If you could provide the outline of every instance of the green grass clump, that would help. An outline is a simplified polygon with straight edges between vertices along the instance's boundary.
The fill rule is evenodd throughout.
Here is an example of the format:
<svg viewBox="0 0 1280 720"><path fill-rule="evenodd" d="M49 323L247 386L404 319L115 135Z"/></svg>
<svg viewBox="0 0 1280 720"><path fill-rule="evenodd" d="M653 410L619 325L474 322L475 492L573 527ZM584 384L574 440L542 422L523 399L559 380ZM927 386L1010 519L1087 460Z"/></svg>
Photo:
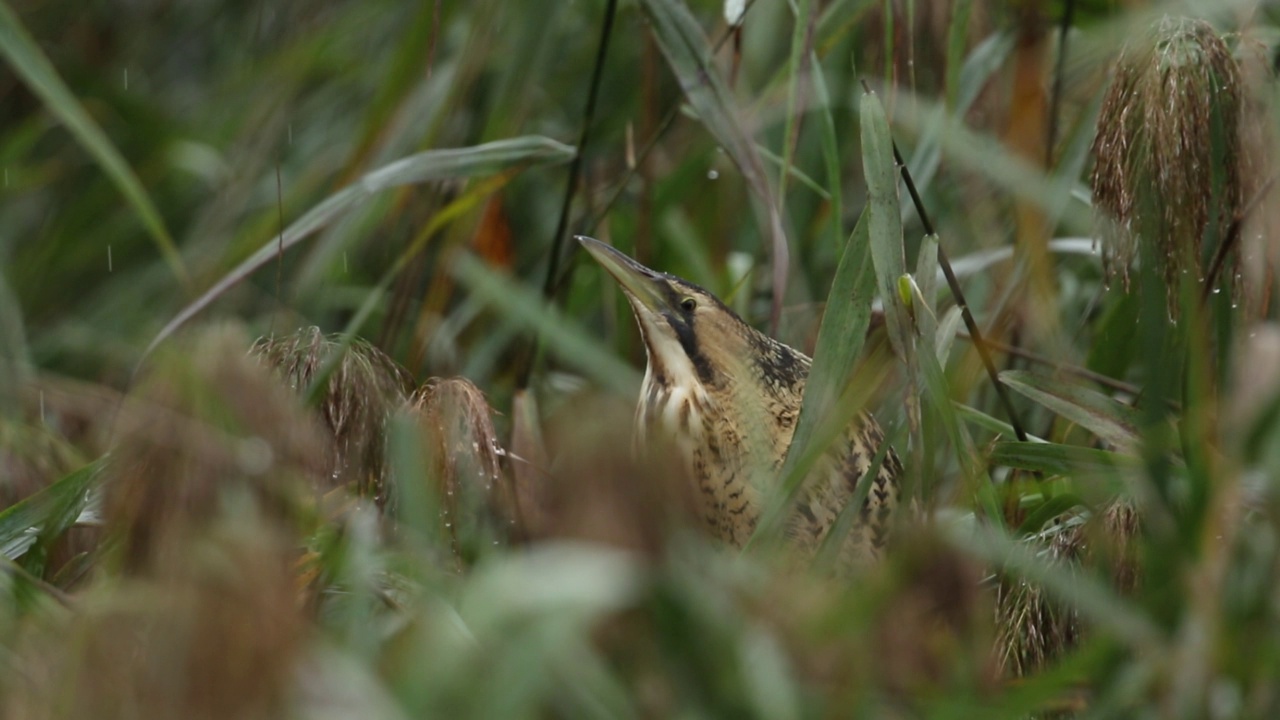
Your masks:
<svg viewBox="0 0 1280 720"><path fill-rule="evenodd" d="M1275 62L1280 13L1255 3L755 2L730 26L723 3L664 0L545 3L334 0L303 4L0 3L0 200L0 716L7 717L1274 717L1280 714L1280 452L1279 336L1274 292ZM907 496L885 561L841 575L765 541L735 553L707 539L693 511L695 490L671 449L632 450L632 421L645 350L617 288L574 256L573 234L590 234L709 289L751 323L815 357L795 442L770 500L775 518L842 423L864 408L875 413L903 459Z"/></svg>

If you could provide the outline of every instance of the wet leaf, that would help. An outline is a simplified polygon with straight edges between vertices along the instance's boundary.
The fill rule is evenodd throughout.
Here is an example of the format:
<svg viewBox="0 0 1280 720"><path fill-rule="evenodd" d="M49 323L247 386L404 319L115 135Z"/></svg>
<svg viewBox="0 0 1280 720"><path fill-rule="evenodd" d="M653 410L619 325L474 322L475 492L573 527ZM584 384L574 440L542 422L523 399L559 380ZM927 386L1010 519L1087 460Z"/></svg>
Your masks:
<svg viewBox="0 0 1280 720"><path fill-rule="evenodd" d="M31 496L0 513L0 553L11 560L20 558L42 539L47 542L58 537L76 521L87 502L89 490L100 476L106 462L106 455L58 480Z"/></svg>
<svg viewBox="0 0 1280 720"><path fill-rule="evenodd" d="M1079 383L1063 378L1051 378L1026 371L1011 370L1000 373L1001 381L1010 388L1051 410L1062 417L1087 429L1109 444L1119 448L1132 448L1138 440L1138 419L1136 411L1099 392Z"/></svg>

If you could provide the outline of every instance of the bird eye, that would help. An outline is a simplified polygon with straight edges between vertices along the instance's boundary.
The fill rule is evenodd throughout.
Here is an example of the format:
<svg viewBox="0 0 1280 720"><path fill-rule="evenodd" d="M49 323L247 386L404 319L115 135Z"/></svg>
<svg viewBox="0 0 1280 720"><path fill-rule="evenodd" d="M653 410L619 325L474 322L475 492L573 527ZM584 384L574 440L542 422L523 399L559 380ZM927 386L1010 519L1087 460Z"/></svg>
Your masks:
<svg viewBox="0 0 1280 720"><path fill-rule="evenodd" d="M680 306L684 311L689 312L693 311L696 307L696 300L692 297L686 297L680 302Z"/></svg>

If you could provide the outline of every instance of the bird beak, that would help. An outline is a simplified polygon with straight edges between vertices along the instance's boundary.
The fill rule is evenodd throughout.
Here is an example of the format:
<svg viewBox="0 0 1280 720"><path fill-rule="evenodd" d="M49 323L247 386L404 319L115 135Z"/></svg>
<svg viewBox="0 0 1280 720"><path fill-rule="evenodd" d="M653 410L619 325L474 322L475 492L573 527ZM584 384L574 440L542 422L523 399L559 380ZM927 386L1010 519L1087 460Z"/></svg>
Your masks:
<svg viewBox="0 0 1280 720"><path fill-rule="evenodd" d="M576 236L576 238L592 257L609 272L620 285L633 304L637 304L652 313L659 313L668 305L663 290L666 286L666 282L662 275L644 266L607 244L585 236Z"/></svg>

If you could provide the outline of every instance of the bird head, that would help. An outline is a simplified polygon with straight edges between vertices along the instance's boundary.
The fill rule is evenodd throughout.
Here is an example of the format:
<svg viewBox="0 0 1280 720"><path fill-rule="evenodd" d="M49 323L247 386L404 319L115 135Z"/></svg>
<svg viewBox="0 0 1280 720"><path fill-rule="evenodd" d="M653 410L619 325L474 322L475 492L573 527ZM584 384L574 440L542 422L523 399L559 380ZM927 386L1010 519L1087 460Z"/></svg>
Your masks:
<svg viewBox="0 0 1280 720"><path fill-rule="evenodd" d="M732 378L739 377L764 347L777 344L752 328L711 293L700 287L677 277L649 269L612 247L596 240L579 235L578 240L588 252L620 285L634 312L647 350L650 371L660 384L683 385L693 380L709 389L721 386Z"/></svg>

